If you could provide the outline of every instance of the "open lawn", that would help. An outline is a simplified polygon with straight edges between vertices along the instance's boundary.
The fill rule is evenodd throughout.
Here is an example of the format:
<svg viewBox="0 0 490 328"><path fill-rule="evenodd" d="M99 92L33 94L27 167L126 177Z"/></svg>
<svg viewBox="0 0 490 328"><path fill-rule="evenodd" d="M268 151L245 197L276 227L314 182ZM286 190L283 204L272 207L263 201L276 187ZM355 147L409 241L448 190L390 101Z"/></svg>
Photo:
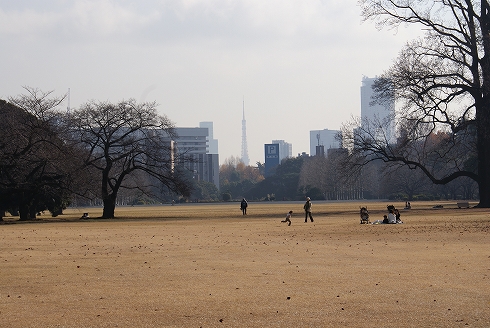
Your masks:
<svg viewBox="0 0 490 328"><path fill-rule="evenodd" d="M241 216L238 203L115 208L118 218L110 220L95 219L103 211L99 208L68 209L58 219L43 215L35 222L19 222L7 217L0 225L0 327L490 327L490 211L486 209L458 209L455 202L413 202L411 210L401 210L403 225L359 225L359 205L368 205L372 222L386 213L386 202L313 202L314 222L305 223L301 203L273 203L249 203L248 216ZM280 222L289 210L294 210L291 227ZM90 220L79 220L83 212L89 212ZM436 204L444 205L442 209L431 209ZM400 210L405 203L394 203Z"/></svg>

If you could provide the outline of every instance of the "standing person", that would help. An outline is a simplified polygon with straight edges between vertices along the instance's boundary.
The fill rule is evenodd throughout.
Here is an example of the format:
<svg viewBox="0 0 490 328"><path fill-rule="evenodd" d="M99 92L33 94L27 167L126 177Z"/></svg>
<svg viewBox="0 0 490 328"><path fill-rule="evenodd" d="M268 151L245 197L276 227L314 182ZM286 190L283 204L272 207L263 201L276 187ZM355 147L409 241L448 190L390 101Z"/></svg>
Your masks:
<svg viewBox="0 0 490 328"><path fill-rule="evenodd" d="M292 210L288 212L285 219L286 220L280 221L284 223L284 222L288 222L288 226L292 225L291 224L291 220L290 219L293 212Z"/></svg>
<svg viewBox="0 0 490 328"><path fill-rule="evenodd" d="M248 204L245 198L243 198L241 202L240 209L242 210L242 214L245 215L247 214L247 210Z"/></svg>
<svg viewBox="0 0 490 328"><path fill-rule="evenodd" d="M308 215L312 223L314 221L311 212L311 207L312 205L309 197L306 197L306 201L304 205L305 215L305 224L307 221L308 217Z"/></svg>

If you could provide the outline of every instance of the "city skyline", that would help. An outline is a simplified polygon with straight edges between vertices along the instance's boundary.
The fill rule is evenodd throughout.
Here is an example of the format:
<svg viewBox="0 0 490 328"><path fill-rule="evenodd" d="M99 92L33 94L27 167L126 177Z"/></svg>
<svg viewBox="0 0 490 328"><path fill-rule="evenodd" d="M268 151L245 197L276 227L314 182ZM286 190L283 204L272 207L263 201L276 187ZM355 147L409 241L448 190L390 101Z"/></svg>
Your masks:
<svg viewBox="0 0 490 328"><path fill-rule="evenodd" d="M327 129L335 130L352 117L360 114L360 85L363 76L376 77L389 67L405 43L421 34L419 29L401 27L397 30L377 30L373 23L361 21L360 10L355 1L287 0L256 1L196 0L151 0L136 2L120 0L78 0L14 1L0 0L0 41L6 51L0 52L0 71L5 78L0 81L0 99L23 94L23 86L38 88L58 96L70 92L70 108L76 108L90 100L118 102L132 97L140 102L155 101L161 114L165 114L178 126L196 126L203 121L214 121L214 139L219 140L220 163L231 156L241 157L241 127L243 96L246 100L247 142L250 164L263 160L263 145L273 140L285 140L292 145L293 156L309 150L309 131Z"/></svg>

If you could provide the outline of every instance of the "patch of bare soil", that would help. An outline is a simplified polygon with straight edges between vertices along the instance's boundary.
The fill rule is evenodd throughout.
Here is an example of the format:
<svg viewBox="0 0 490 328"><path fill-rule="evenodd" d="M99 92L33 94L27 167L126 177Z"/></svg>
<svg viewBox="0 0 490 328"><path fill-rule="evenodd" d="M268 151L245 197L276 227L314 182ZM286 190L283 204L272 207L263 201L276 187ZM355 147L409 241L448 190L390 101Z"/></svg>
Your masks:
<svg viewBox="0 0 490 328"><path fill-rule="evenodd" d="M78 211L64 221L48 220L44 223L0 224L0 327L490 327L490 255L489 238L490 216L488 210L446 208L433 211L430 207L402 211L403 225L359 225L358 204L330 205L313 203L314 222L305 223L300 204L260 205L250 204L248 216L240 216L237 205L191 206L139 209L139 213L149 212L147 218L130 219L133 214L119 210L127 219L103 220L78 220ZM381 218L387 204L372 204L372 220ZM291 227L280 222L290 208L294 210Z"/></svg>

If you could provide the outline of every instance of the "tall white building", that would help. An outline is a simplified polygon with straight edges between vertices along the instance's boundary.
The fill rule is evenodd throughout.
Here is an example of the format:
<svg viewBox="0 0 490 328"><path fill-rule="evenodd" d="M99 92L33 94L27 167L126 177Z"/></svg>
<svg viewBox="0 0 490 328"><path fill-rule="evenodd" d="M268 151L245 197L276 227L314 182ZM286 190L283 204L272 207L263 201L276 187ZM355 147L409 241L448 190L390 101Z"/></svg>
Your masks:
<svg viewBox="0 0 490 328"><path fill-rule="evenodd" d="M292 144L290 143L288 143L283 140L272 140L272 144L278 144L279 146L279 162L286 158L292 157Z"/></svg>
<svg viewBox="0 0 490 328"><path fill-rule="evenodd" d="M336 138L340 130L334 130L324 129L322 130L314 130L310 131L310 156L320 155L327 156L328 149L337 149L341 147L340 142ZM324 149L319 153L318 149Z"/></svg>
<svg viewBox="0 0 490 328"><path fill-rule="evenodd" d="M218 140L214 139L213 132L213 122L200 122L199 125L200 128L207 128L208 130L208 138L207 136L208 144L208 153L211 154L219 154L218 149Z"/></svg>
<svg viewBox="0 0 490 328"><path fill-rule="evenodd" d="M360 89L361 93L361 125L369 124L380 125L376 123L382 123L385 129L386 136L389 142L393 142L395 137L394 132L394 125L395 103L394 99L388 100L382 104L374 103L372 97L374 93L372 88L376 78L363 77L362 84Z"/></svg>

